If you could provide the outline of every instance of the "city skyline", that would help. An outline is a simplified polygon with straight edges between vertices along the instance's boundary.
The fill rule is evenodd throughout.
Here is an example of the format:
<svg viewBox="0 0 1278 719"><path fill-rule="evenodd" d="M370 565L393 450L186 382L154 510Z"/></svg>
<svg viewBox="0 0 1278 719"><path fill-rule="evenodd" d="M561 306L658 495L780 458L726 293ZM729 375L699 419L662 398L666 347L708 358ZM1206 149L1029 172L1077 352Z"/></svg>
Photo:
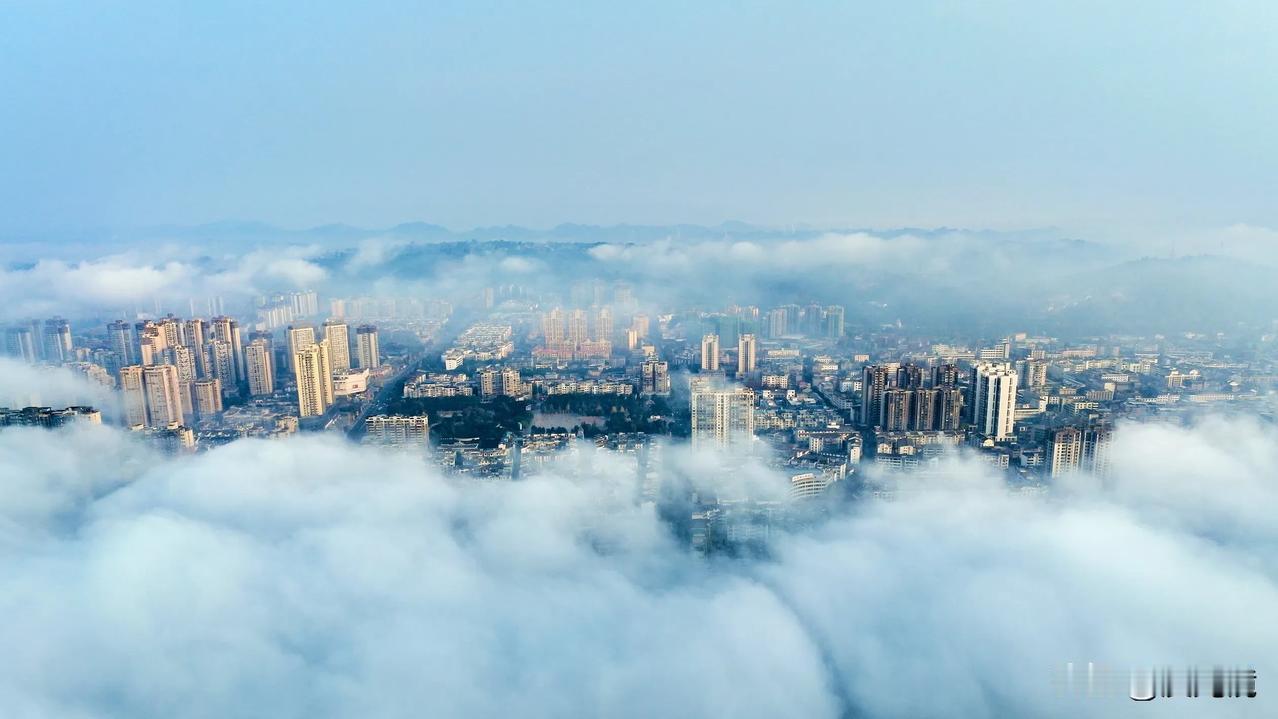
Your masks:
<svg viewBox="0 0 1278 719"><path fill-rule="evenodd" d="M585 4L549 0L209 3L0 3L0 454L0 717L24 719L393 719L497 717L972 718L1278 715L1270 682L1278 659L1278 243L1278 5L1271 2L805 2Z"/></svg>

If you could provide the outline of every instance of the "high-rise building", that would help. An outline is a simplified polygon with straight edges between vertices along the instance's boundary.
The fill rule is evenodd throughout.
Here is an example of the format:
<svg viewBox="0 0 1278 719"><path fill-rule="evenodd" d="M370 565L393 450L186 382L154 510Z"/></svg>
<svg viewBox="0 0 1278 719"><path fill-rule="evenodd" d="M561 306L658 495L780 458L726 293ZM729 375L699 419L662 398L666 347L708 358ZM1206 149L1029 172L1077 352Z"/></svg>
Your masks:
<svg viewBox="0 0 1278 719"><path fill-rule="evenodd" d="M569 314L567 320L567 341L575 345L577 345L590 340L588 329L588 317L586 312L581 309L574 309Z"/></svg>
<svg viewBox="0 0 1278 719"><path fill-rule="evenodd" d="M135 329L136 354L137 363L146 366L163 363L165 352L168 348L166 337L160 325L150 320L136 322Z"/></svg>
<svg viewBox="0 0 1278 719"><path fill-rule="evenodd" d="M372 325L361 325L356 329L357 345L357 358L359 362L359 367L363 369L374 369L381 365L378 331L377 327Z"/></svg>
<svg viewBox="0 0 1278 719"><path fill-rule="evenodd" d="M192 383L197 379L197 367L194 350L190 347L183 345L175 345L169 351L172 362L177 371L180 404L183 417L188 420L193 417L195 409L194 404Z"/></svg>
<svg viewBox="0 0 1278 719"><path fill-rule="evenodd" d="M39 360L35 340L29 327L12 327L5 330L5 350L8 355L22 360L29 363L34 363Z"/></svg>
<svg viewBox="0 0 1278 719"><path fill-rule="evenodd" d="M943 387L936 388L938 393L935 425L937 429L943 431L957 431L962 428L963 406L963 395L962 390L951 386Z"/></svg>
<svg viewBox="0 0 1278 719"><path fill-rule="evenodd" d="M69 323L65 320L60 318L52 318L44 322L43 337L44 357L46 361L62 363L74 359L72 337Z"/></svg>
<svg viewBox="0 0 1278 719"><path fill-rule="evenodd" d="M566 338L566 329L565 320L563 312L560 308L555 308L542 317L542 330L545 341L547 347L554 347L562 345Z"/></svg>
<svg viewBox="0 0 1278 719"><path fill-rule="evenodd" d="M919 431L932 431L940 429L938 412L942 390L921 388L912 390L910 430Z"/></svg>
<svg viewBox="0 0 1278 719"><path fill-rule="evenodd" d="M289 301L294 317L313 317L318 314L318 300L317 293L312 290L303 290L305 291L294 292L289 295Z"/></svg>
<svg viewBox="0 0 1278 719"><path fill-rule="evenodd" d="M597 341L611 341L613 332L613 319L612 308L605 306L598 309L595 316L595 328L594 339Z"/></svg>
<svg viewBox="0 0 1278 719"><path fill-rule="evenodd" d="M906 389L893 388L885 391L882 396L882 414L878 425L889 431L904 431L911 428L911 414L913 391Z"/></svg>
<svg viewBox="0 0 1278 719"><path fill-rule="evenodd" d="M500 390L500 371L494 367L489 367L479 372L480 391L482 396L489 397L499 394Z"/></svg>
<svg viewBox="0 0 1278 719"><path fill-rule="evenodd" d="M185 328L182 322L177 318L170 314L155 323L163 336L166 348L182 345L186 344L185 333Z"/></svg>
<svg viewBox="0 0 1278 719"><path fill-rule="evenodd" d="M1017 373L1006 364L979 363L972 370L972 422L979 433L998 442L1010 439L1013 435L1017 382Z"/></svg>
<svg viewBox="0 0 1278 719"><path fill-rule="evenodd" d="M862 395L860 413L860 424L868 429L882 425L883 395L891 387L891 380L894 375L896 367L892 365L866 365L862 371Z"/></svg>
<svg viewBox="0 0 1278 719"><path fill-rule="evenodd" d="M644 362L641 366L641 393L652 395L670 395L670 380L667 362L652 359Z"/></svg>
<svg viewBox="0 0 1278 719"><path fill-rule="evenodd" d="M199 417L212 417L223 411L223 405L220 379L213 378L197 380L192 383L193 389L195 410Z"/></svg>
<svg viewBox="0 0 1278 719"><path fill-rule="evenodd" d="M208 376L207 355L205 351L205 344L209 335L208 323L200 318L194 318L186 321L185 326L185 332L186 344L193 350L197 365L197 376L204 377Z"/></svg>
<svg viewBox="0 0 1278 719"><path fill-rule="evenodd" d="M1100 422L1081 427L1065 427L1057 429L1051 434L1049 472L1051 477L1058 477L1080 470L1090 472L1102 477L1108 475L1109 465L1109 449L1111 441L1112 429L1108 423Z"/></svg>
<svg viewBox="0 0 1278 719"><path fill-rule="evenodd" d="M1108 476L1110 468L1110 448L1112 441L1112 427L1106 423L1099 423L1088 426L1084 431L1083 438L1082 461L1085 468L1100 477Z"/></svg>
<svg viewBox="0 0 1278 719"><path fill-rule="evenodd" d="M349 337L349 327L346 323L335 320L328 320L323 325L324 339L328 340L333 370L337 372L351 369L351 363Z"/></svg>
<svg viewBox="0 0 1278 719"><path fill-rule="evenodd" d="M914 364L903 364L898 367L896 373L896 381L895 386L904 389L916 389L924 387L924 372L922 367Z"/></svg>
<svg viewBox="0 0 1278 719"><path fill-rule="evenodd" d="M1049 476L1054 477L1061 476L1078 470L1081 465L1083 442L1083 432L1077 427L1065 427L1055 430L1052 434L1050 445Z"/></svg>
<svg viewBox="0 0 1278 719"><path fill-rule="evenodd" d="M271 394L274 390L274 364L273 351L270 340L259 338L251 341L245 350L248 388L250 395L258 396Z"/></svg>
<svg viewBox="0 0 1278 719"><path fill-rule="evenodd" d="M1048 363L1043 360L1027 359L1017 363L1018 375L1022 378L1025 389L1037 392L1046 386Z"/></svg>
<svg viewBox="0 0 1278 719"><path fill-rule="evenodd" d="M177 369L170 364L143 366L142 378L146 399L146 406L148 418L147 426L163 428L175 423L180 424L183 420Z"/></svg>
<svg viewBox="0 0 1278 719"><path fill-rule="evenodd" d="M332 376L327 341L322 341L301 348L294 357L300 417L322 416L331 405L333 400Z"/></svg>
<svg viewBox="0 0 1278 719"><path fill-rule="evenodd" d="M826 306L824 313L824 335L829 338L837 339L842 337L844 333L845 310L843 306L836 305Z"/></svg>
<svg viewBox="0 0 1278 719"><path fill-rule="evenodd" d="M823 334L824 326L824 310L819 304L811 303L803 308L802 313L802 325L804 334L810 337L817 337Z"/></svg>
<svg viewBox="0 0 1278 719"><path fill-rule="evenodd" d="M211 324L213 338L228 343L232 358L233 374L229 381L226 377L221 377L224 390L230 387L234 387L246 374L244 361L243 342L238 322L232 318L224 316L213 317Z"/></svg>
<svg viewBox="0 0 1278 719"><path fill-rule="evenodd" d="M692 447L715 447L737 451L748 450L753 440L754 424L754 393L746 388L714 388L708 383L694 382L691 399Z"/></svg>
<svg viewBox="0 0 1278 719"><path fill-rule="evenodd" d="M299 351L316 343L316 336L314 327L308 326L289 326L286 331L288 346L289 372L296 373L295 359Z"/></svg>
<svg viewBox="0 0 1278 719"><path fill-rule="evenodd" d="M365 442L370 444L405 448L426 447L429 441L429 424L427 416L409 416L375 415L365 419Z"/></svg>
<svg viewBox="0 0 1278 719"><path fill-rule="evenodd" d="M145 426L148 422L147 404L143 376L144 367L140 365L123 366L120 371L119 384L123 396L125 421L128 427L138 427Z"/></svg>
<svg viewBox="0 0 1278 719"><path fill-rule="evenodd" d="M755 335L751 334L741 334L738 339L738 376L743 377L755 371L757 366L757 343Z"/></svg>
<svg viewBox="0 0 1278 719"><path fill-rule="evenodd" d="M715 334L707 334L702 337L700 359L700 367L702 372L715 372L719 370L719 337Z"/></svg>
<svg viewBox="0 0 1278 719"><path fill-rule="evenodd" d="M139 360L135 357L130 324L122 320L118 320L107 324L108 342L111 350L115 353L121 366L136 364Z"/></svg>
<svg viewBox="0 0 1278 719"><path fill-rule="evenodd" d="M957 387L959 382L959 369L957 365L953 364L942 364L933 368L932 373L932 387Z"/></svg>
<svg viewBox="0 0 1278 719"><path fill-rule="evenodd" d="M220 380L223 388L234 387L236 383L235 378L233 350L231 344L219 339L215 339L205 342L207 378L215 378Z"/></svg>
<svg viewBox="0 0 1278 719"><path fill-rule="evenodd" d="M767 315L767 333L769 338L779 338L784 336L788 333L787 318L787 314L785 308L776 308L769 311Z"/></svg>

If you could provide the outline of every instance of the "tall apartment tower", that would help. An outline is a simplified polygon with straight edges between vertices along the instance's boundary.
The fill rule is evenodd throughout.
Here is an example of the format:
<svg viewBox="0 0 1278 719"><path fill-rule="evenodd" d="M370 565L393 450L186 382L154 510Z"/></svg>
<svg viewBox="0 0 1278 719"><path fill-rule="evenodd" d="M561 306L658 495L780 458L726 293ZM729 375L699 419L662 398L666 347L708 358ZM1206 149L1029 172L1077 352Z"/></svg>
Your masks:
<svg viewBox="0 0 1278 719"><path fill-rule="evenodd" d="M327 341L323 341L302 348L295 354L294 358L300 417L322 416L331 405L333 400L332 376Z"/></svg>
<svg viewBox="0 0 1278 719"><path fill-rule="evenodd" d="M73 359L73 347L70 326L66 320L59 318L48 319L44 324L43 335L44 356L47 361L54 362L67 362Z"/></svg>
<svg viewBox="0 0 1278 719"><path fill-rule="evenodd" d="M746 388L735 388L717 389L710 387L708 383L694 382L691 401L692 437L692 447L713 447L740 452L748 449L753 439L754 427L754 393Z"/></svg>
<svg viewBox="0 0 1278 719"><path fill-rule="evenodd" d="M998 442L1010 439L1013 435L1017 382L1017 373L1006 364L981 363L972 368L972 420L977 432Z"/></svg>
<svg viewBox="0 0 1278 719"><path fill-rule="evenodd" d="M192 384L197 380L197 365L194 349L184 345L178 345L171 348L170 353L173 364L177 371L180 403L184 420L193 417L195 413Z"/></svg>
<svg viewBox="0 0 1278 719"><path fill-rule="evenodd" d="M165 428L174 423L180 424L183 420L177 369L172 364L143 366L142 378L145 391L148 419L147 426Z"/></svg>
<svg viewBox="0 0 1278 719"><path fill-rule="evenodd" d="M881 425L881 419L883 408L883 395L890 388L896 367L889 365L868 365L863 368L862 375L862 395L860 411L860 423L863 427L872 428Z"/></svg>
<svg viewBox="0 0 1278 719"><path fill-rule="evenodd" d="M140 365L123 366L119 371L120 388L123 396L125 421L127 426L132 427L145 426L148 422L147 404L143 376L144 367Z"/></svg>
<svg viewBox="0 0 1278 719"><path fill-rule="evenodd" d="M651 395L670 395L671 387L667 362L652 359L644 362L641 366L641 393Z"/></svg>
<svg viewBox="0 0 1278 719"><path fill-rule="evenodd" d="M755 335L751 334L741 334L738 339L738 376L744 376L755 371L757 364L757 341Z"/></svg>
<svg viewBox="0 0 1278 719"><path fill-rule="evenodd" d="M213 378L198 380L192 383L195 412L199 417L211 417L223 411L223 405L220 380Z"/></svg>
<svg viewBox="0 0 1278 719"><path fill-rule="evenodd" d="M221 380L223 388L235 386L236 382L235 365L232 344L215 338L205 343L205 354L206 378L215 378Z"/></svg>
<svg viewBox="0 0 1278 719"><path fill-rule="evenodd" d="M28 363L35 363L38 359L35 341L32 333L29 327L10 327L5 332L5 350L8 355L19 358Z"/></svg>
<svg viewBox="0 0 1278 719"><path fill-rule="evenodd" d="M700 365L701 371L706 372L714 372L719 370L719 357L720 353L719 344L719 336L716 334L707 334L703 336L701 344Z"/></svg>
<svg viewBox="0 0 1278 719"><path fill-rule="evenodd" d="M767 328L768 336L772 338L779 338L785 335L788 331L787 320L787 314L785 308L776 308L768 312L767 317Z"/></svg>
<svg viewBox="0 0 1278 719"><path fill-rule="evenodd" d="M233 376L230 381L223 377L223 387L234 386L246 375L244 361L243 342L238 322L232 318L224 316L214 317L211 322L211 326L213 338L225 342L229 345L232 358Z"/></svg>
<svg viewBox="0 0 1278 719"><path fill-rule="evenodd" d="M560 308L555 308L542 317L542 331L545 341L547 347L555 347L560 345L564 342L566 335L564 314Z"/></svg>
<svg viewBox="0 0 1278 719"><path fill-rule="evenodd" d="M1049 476L1058 477L1078 470L1081 466L1083 443L1083 431L1075 427L1066 427L1054 430L1050 444Z"/></svg>
<svg viewBox="0 0 1278 719"><path fill-rule="evenodd" d="M612 310L609 306L600 307L595 316L595 326L594 339L597 341L611 341L613 332L613 319Z"/></svg>
<svg viewBox="0 0 1278 719"><path fill-rule="evenodd" d="M1110 448L1112 440L1112 427L1106 423L1090 425L1084 430L1082 456L1084 467L1098 476L1105 477L1109 474L1110 466Z"/></svg>
<svg viewBox="0 0 1278 719"><path fill-rule="evenodd" d="M906 389L891 388L882 393L882 409L879 426L888 431L903 431L911 429L911 420L913 391Z"/></svg>
<svg viewBox="0 0 1278 719"><path fill-rule="evenodd" d="M1049 467L1050 476L1056 477L1080 470L1091 472L1101 477L1107 476L1109 468L1109 450L1113 428L1106 423L1099 423L1081 427L1065 427L1053 431L1050 447L1051 453Z"/></svg>
<svg viewBox="0 0 1278 719"><path fill-rule="evenodd" d="M316 343L316 335L314 327L308 326L289 326L286 331L288 345L289 369L293 374L297 372L295 358L301 350Z"/></svg>
<svg viewBox="0 0 1278 719"><path fill-rule="evenodd" d="M255 339L245 348L248 390L250 395L258 396L271 394L274 390L274 361L271 343L265 339Z"/></svg>
<svg viewBox="0 0 1278 719"><path fill-rule="evenodd" d="M118 320L107 324L108 342L111 350L115 353L121 366L135 365L139 359L135 356L129 322Z"/></svg>
<svg viewBox="0 0 1278 719"><path fill-rule="evenodd" d="M837 339L843 337L844 331L845 307L837 305L826 306L824 313L824 333L827 338Z"/></svg>
<svg viewBox="0 0 1278 719"><path fill-rule="evenodd" d="M357 346L357 358L361 369L366 368L371 369L381 366L381 361L377 326L371 325L362 325L356 328Z"/></svg>
<svg viewBox="0 0 1278 719"><path fill-rule="evenodd" d="M335 320L329 320L323 323L323 331L324 339L328 340L333 371L345 371L351 369L351 362L349 338L349 327L346 323Z"/></svg>

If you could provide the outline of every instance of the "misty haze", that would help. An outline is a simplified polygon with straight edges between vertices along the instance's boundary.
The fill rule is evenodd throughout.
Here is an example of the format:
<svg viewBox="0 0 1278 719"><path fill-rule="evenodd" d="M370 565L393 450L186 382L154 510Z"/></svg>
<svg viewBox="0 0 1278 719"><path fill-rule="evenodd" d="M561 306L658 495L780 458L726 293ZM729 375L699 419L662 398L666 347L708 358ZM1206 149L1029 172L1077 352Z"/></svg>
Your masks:
<svg viewBox="0 0 1278 719"><path fill-rule="evenodd" d="M0 718L319 717L1273 717L1278 651L1278 162L1278 9L1260 1L1198 6L1157 3L662 3L608 7L561 3L220 3L188 7L139 2L0 6L0 158L0 684Z"/></svg>

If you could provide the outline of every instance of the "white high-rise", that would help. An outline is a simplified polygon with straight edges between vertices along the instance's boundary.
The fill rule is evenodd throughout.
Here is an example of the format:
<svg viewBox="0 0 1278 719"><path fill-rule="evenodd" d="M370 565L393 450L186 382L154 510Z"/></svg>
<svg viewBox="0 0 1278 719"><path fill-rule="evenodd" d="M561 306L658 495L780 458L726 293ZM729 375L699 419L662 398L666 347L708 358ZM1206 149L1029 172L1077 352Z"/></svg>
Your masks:
<svg viewBox="0 0 1278 719"><path fill-rule="evenodd" d="M743 376L755 371L757 364L757 341L755 335L751 334L741 334L738 340L738 375Z"/></svg>
<svg viewBox="0 0 1278 719"><path fill-rule="evenodd" d="M742 387L716 388L705 382L693 382L691 399L692 447L717 447L723 449L746 450L753 440L754 428L754 392Z"/></svg>
<svg viewBox="0 0 1278 719"><path fill-rule="evenodd" d="M973 404L972 417L976 430L983 435L996 441L1003 441L1013 437L1018 374L1007 364L980 363L972 368L972 396Z"/></svg>
<svg viewBox="0 0 1278 719"><path fill-rule="evenodd" d="M356 328L357 342L357 357L360 369L372 369L380 366L381 362L377 327L372 325L362 325Z"/></svg>
<svg viewBox="0 0 1278 719"><path fill-rule="evenodd" d="M399 447L426 447L429 441L429 424L427 416L403 416L375 415L365 419L366 434L364 442L371 444Z"/></svg>
<svg viewBox="0 0 1278 719"><path fill-rule="evenodd" d="M329 341L329 348L333 371L345 371L351 369L351 362L349 340L349 327L346 323L334 320L328 320L323 325L324 339Z"/></svg>
<svg viewBox="0 0 1278 719"><path fill-rule="evenodd" d="M703 372L714 372L719 370L719 336L716 334L707 334L702 337L700 360L700 367Z"/></svg>

